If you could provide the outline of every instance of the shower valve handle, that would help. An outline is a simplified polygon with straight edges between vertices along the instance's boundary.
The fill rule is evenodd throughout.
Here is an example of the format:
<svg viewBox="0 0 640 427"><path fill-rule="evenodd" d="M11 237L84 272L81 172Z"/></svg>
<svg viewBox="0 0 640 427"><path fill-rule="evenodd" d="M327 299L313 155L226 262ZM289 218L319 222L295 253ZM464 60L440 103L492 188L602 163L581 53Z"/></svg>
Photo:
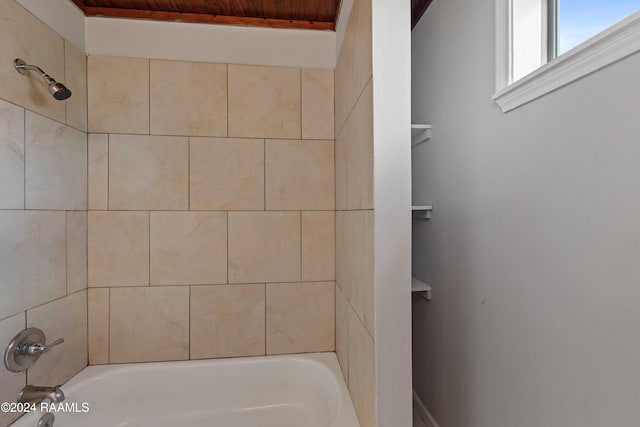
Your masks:
<svg viewBox="0 0 640 427"><path fill-rule="evenodd" d="M49 350L53 347L63 343L65 338L61 338L48 345L39 343L32 343L23 345L18 351L22 355L31 355L40 354L45 352Z"/></svg>
<svg viewBox="0 0 640 427"><path fill-rule="evenodd" d="M64 342L64 339L61 338L48 345L46 337L42 330L34 327L30 327L20 332L9 342L4 353L4 366L11 372L21 372L26 370L32 366L39 358L43 354L52 348Z"/></svg>

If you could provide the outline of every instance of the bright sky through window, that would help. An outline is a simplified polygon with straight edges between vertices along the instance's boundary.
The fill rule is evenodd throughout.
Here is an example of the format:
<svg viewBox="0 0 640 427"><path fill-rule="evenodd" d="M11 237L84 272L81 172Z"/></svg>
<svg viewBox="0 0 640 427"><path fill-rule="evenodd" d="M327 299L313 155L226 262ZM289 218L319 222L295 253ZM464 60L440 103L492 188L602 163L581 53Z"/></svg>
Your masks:
<svg viewBox="0 0 640 427"><path fill-rule="evenodd" d="M558 39L558 55L562 54L630 15L640 10L640 0L558 0L559 4Z"/></svg>

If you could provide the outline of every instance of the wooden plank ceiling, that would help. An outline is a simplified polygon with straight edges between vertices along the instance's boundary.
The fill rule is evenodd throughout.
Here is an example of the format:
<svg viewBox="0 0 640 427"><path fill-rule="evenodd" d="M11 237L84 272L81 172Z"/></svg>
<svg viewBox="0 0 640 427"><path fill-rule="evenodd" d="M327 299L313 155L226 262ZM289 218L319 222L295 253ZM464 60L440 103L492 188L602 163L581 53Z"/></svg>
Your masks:
<svg viewBox="0 0 640 427"><path fill-rule="evenodd" d="M339 10L340 0L71 0L88 16L96 16L204 23L259 26L282 28L300 28L322 30L334 30Z"/></svg>
<svg viewBox="0 0 640 427"><path fill-rule="evenodd" d="M412 30L418 22L432 2L432 0L412 0Z"/></svg>
<svg viewBox="0 0 640 427"><path fill-rule="evenodd" d="M88 16L95 16L203 23L258 26L281 28L298 28L334 31L339 13L341 0L71 0ZM412 28L414 27L432 2L432 0L412 0Z"/></svg>

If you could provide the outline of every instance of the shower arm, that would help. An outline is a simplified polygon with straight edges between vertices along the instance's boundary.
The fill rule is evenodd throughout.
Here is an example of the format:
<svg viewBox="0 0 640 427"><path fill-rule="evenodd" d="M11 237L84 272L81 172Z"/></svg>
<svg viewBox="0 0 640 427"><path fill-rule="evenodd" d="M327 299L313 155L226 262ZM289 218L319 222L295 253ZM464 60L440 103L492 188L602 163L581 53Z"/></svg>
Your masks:
<svg viewBox="0 0 640 427"><path fill-rule="evenodd" d="M23 60L19 59L14 60L14 66L19 73L25 75L30 71L34 71L38 73L48 84L55 82L55 80L46 73L38 66L26 64Z"/></svg>
<svg viewBox="0 0 640 427"><path fill-rule="evenodd" d="M46 73L38 66L26 64L22 59L18 58L14 60L14 67L19 74L23 75L27 75L29 71L35 71L44 81L47 84L49 93L58 101L62 101L71 97L72 93L65 85L57 81Z"/></svg>

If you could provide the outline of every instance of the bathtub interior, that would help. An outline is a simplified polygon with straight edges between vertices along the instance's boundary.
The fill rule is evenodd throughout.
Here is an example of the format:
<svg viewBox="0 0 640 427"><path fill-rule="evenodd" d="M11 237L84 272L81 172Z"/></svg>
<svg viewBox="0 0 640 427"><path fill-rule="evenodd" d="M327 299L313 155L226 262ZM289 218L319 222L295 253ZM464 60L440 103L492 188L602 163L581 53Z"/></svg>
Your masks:
<svg viewBox="0 0 640 427"><path fill-rule="evenodd" d="M64 427L114 427L170 426L183 425L229 427L359 427L334 352L293 356L276 356L200 361L151 363L88 367L62 387L67 396L66 403L77 403L78 408L86 401L91 409L86 413L56 413L55 426ZM15 427L35 427L40 414L27 414L15 423Z"/></svg>

